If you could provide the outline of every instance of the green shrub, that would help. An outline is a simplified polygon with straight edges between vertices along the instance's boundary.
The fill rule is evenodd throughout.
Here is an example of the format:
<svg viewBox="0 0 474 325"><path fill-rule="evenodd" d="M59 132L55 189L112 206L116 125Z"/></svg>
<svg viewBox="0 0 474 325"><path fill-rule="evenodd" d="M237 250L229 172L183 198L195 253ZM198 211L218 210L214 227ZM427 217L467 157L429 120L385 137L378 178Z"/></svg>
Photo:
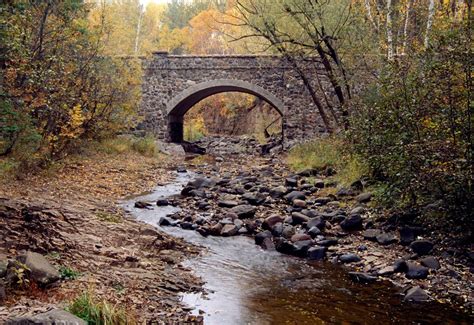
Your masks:
<svg viewBox="0 0 474 325"><path fill-rule="evenodd" d="M85 292L74 300L68 307L68 311L80 318L84 320L90 325L100 325L123 324L136 324L135 320L127 314L125 310L112 305L104 301L99 302L94 298L90 292Z"/></svg>
<svg viewBox="0 0 474 325"><path fill-rule="evenodd" d="M74 270L69 267L63 266L62 265L59 269L59 272L62 279L70 280L74 280L78 278L80 275L80 273Z"/></svg>
<svg viewBox="0 0 474 325"><path fill-rule="evenodd" d="M329 138L319 139L296 146L291 149L287 157L287 162L292 169L297 172L307 169L314 169L322 171L329 167L335 169L337 173L335 179L346 186L366 175L368 171L366 166L362 160L356 155L346 150L347 143L340 139L332 137Z"/></svg>

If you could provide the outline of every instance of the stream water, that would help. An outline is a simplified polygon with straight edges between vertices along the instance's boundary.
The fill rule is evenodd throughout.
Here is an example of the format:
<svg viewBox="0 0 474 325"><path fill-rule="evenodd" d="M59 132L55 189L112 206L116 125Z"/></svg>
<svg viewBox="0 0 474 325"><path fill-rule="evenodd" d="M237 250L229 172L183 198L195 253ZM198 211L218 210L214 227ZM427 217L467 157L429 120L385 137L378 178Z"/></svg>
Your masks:
<svg viewBox="0 0 474 325"><path fill-rule="evenodd" d="M163 216L175 212L180 208L169 206L162 207L154 206L151 210L134 208L134 201L140 200L153 202L160 198L179 194L183 186L190 178L190 174L177 174L176 181L168 185L157 187L153 192L124 203L125 208L138 219L153 225L174 236L183 238L187 241L208 248L207 252L186 262L206 283L207 295L182 293L184 303L194 308L193 312L204 311L204 324L365 324L471 324L469 317L458 313L447 306L436 303L404 303L398 289L387 283L379 283L368 285L352 283L348 278L345 270L331 263L311 262L269 251L265 251L255 245L252 239L242 236L230 237L203 237L196 232L175 227L158 227L157 222Z"/></svg>

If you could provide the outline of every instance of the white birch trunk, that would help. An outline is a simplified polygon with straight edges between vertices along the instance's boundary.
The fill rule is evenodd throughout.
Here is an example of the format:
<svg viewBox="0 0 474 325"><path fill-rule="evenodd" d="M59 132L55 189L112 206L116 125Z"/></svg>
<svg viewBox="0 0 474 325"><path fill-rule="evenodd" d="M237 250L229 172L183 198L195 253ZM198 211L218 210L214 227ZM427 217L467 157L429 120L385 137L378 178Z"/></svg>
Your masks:
<svg viewBox="0 0 474 325"><path fill-rule="evenodd" d="M393 31L392 10L392 0L387 0L387 23L386 21L387 27L387 48L388 46L387 52L387 56L388 60L392 61L394 58L394 52L393 35Z"/></svg>
<svg viewBox="0 0 474 325"><path fill-rule="evenodd" d="M137 25L135 41L134 52L135 55L138 55L139 45L139 39L141 27L142 19L144 11L143 5L139 5L139 15Z"/></svg>
<svg viewBox="0 0 474 325"><path fill-rule="evenodd" d="M433 22L435 13L435 0L430 0L429 5L428 12L428 16L426 29L424 43L425 48L427 48L429 44L429 38Z"/></svg>

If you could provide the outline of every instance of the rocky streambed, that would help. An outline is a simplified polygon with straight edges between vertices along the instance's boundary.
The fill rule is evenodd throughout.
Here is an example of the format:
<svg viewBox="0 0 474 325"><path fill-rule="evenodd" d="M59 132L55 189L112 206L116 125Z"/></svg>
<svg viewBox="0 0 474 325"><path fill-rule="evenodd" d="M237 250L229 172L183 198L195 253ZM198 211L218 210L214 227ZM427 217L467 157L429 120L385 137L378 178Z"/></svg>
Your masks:
<svg viewBox="0 0 474 325"><path fill-rule="evenodd" d="M168 185L158 187L150 194L127 202L125 207L141 220L161 228L173 236L182 237L187 241L207 248L201 256L184 263L206 282L203 293L183 294L183 301L209 324L277 323L332 323L351 322L371 324L386 323L471 323L472 310L456 311L452 305L464 310L472 308L472 274L467 265L459 263L456 255L445 251L429 238L429 234L421 227L410 225L397 225L379 220L370 205L371 193L365 191L364 183L359 181L346 188L338 186L331 178L332 170L308 170L295 175L290 173L278 157L258 158L242 155L218 157L201 157L177 169L177 179Z"/></svg>

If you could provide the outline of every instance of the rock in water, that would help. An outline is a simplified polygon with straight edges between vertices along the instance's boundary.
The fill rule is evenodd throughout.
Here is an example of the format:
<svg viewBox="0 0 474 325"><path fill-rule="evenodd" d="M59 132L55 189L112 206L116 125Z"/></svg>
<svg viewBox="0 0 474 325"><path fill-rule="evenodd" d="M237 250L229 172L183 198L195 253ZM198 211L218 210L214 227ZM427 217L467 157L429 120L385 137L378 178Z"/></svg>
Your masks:
<svg viewBox="0 0 474 325"><path fill-rule="evenodd" d="M226 224L222 229L221 231L221 235L226 237L228 236L232 236L236 235L238 231L238 227L236 225L232 224Z"/></svg>
<svg viewBox="0 0 474 325"><path fill-rule="evenodd" d="M255 243L258 245L262 245L262 244L266 238L272 238L272 234L269 230L265 230L265 231L259 233L255 235Z"/></svg>
<svg viewBox="0 0 474 325"><path fill-rule="evenodd" d="M308 259L313 260L321 260L325 258L327 249L326 247L318 246L314 246L310 248L309 248L307 252L307 255Z"/></svg>
<svg viewBox="0 0 474 325"><path fill-rule="evenodd" d="M430 299L430 298L426 292L418 286L414 287L410 288L407 292L404 298L404 301L423 302L431 300Z"/></svg>
<svg viewBox="0 0 474 325"><path fill-rule="evenodd" d="M70 313L60 309L53 309L53 310L33 316L18 318L7 320L6 324L9 325L34 324L50 324L80 325L87 325L87 322L75 316Z"/></svg>
<svg viewBox="0 0 474 325"><path fill-rule="evenodd" d="M376 277L371 275L367 273L361 272L349 272L348 274L352 281L353 281L357 283L365 283L365 284L374 282L378 279Z"/></svg>
<svg viewBox="0 0 474 325"><path fill-rule="evenodd" d="M60 279L60 275L58 271L40 254L34 252L28 251L26 254L18 256L17 259L20 262L24 264L28 267L29 271L30 279L41 285L47 285L57 281Z"/></svg>

